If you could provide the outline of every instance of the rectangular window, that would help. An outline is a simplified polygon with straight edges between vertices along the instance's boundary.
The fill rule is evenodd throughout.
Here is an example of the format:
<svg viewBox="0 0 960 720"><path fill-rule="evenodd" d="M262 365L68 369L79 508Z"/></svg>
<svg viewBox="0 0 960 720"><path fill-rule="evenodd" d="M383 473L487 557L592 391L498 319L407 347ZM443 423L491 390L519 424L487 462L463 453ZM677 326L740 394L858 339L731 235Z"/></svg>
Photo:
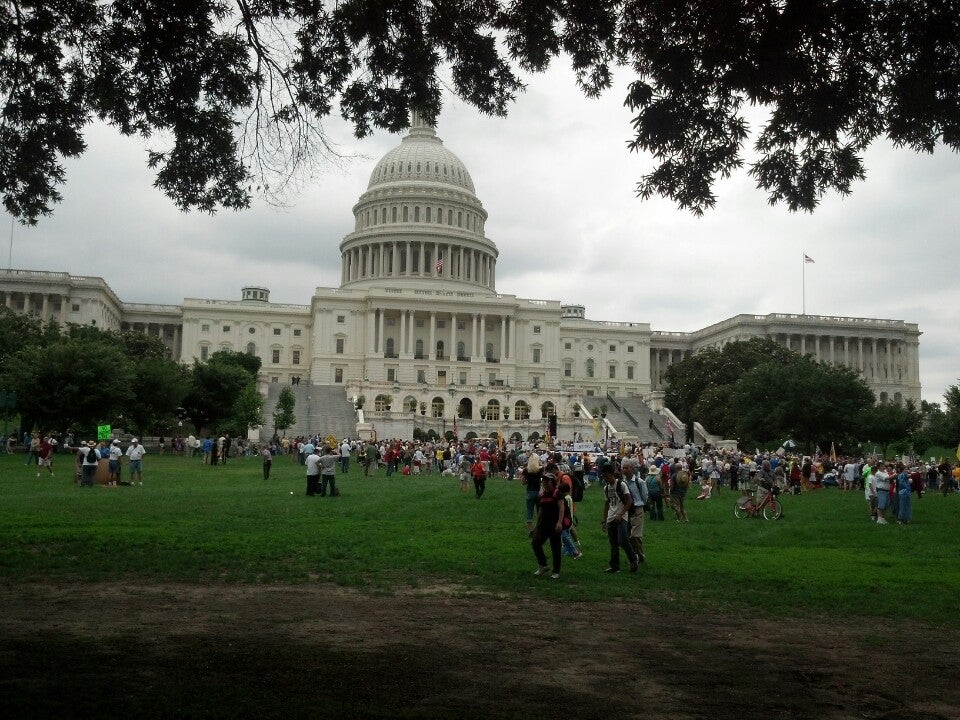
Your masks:
<svg viewBox="0 0 960 720"><path fill-rule="evenodd" d="M278 383L279 381L279 376L271 376L271 383Z"/></svg>
<svg viewBox="0 0 960 720"><path fill-rule="evenodd" d="M463 371L464 372L460 372L459 384L462 386L467 384L467 372Z"/></svg>
<svg viewBox="0 0 960 720"><path fill-rule="evenodd" d="M272 363L276 364L280 363L280 350L278 349L273 349L272 352Z"/></svg>
<svg viewBox="0 0 960 720"><path fill-rule="evenodd" d="M300 337L301 335L301 329L297 328L298 329L294 329L293 334L296 337Z"/></svg>
<svg viewBox="0 0 960 720"><path fill-rule="evenodd" d="M533 352L532 363L541 363L541 348L533 348Z"/></svg>
<svg viewBox="0 0 960 720"><path fill-rule="evenodd" d="M565 349L568 350L572 349L572 343L567 342L566 344L565 342Z"/></svg>
<svg viewBox="0 0 960 720"><path fill-rule="evenodd" d="M616 345L611 345L613 344L609 345L609 352L614 353L616 352Z"/></svg>
<svg viewBox="0 0 960 720"><path fill-rule="evenodd" d="M460 330L465 330L465 322L461 321L457 321L457 329Z"/></svg>
<svg viewBox="0 0 960 720"><path fill-rule="evenodd" d="M426 383L425 370L419 369L421 370L417 370L417 382L420 383Z"/></svg>
<svg viewBox="0 0 960 720"><path fill-rule="evenodd" d="M568 363L564 363L564 376L567 377L572 377L572 363L566 362Z"/></svg>
<svg viewBox="0 0 960 720"><path fill-rule="evenodd" d="M627 352L629 353L633 353L634 351L634 346L627 346Z"/></svg>
<svg viewBox="0 0 960 720"><path fill-rule="evenodd" d="M586 392L586 396L592 397L595 395L594 390L590 389L589 388Z"/></svg>
<svg viewBox="0 0 960 720"><path fill-rule="evenodd" d="M627 366L627 379L632 380L634 379L634 366Z"/></svg>
<svg viewBox="0 0 960 720"><path fill-rule="evenodd" d="M201 346L200 351L200 357L201 361L206 361L208 358L209 349L208 346Z"/></svg>
<svg viewBox="0 0 960 720"><path fill-rule="evenodd" d="M280 336L281 334L281 328L273 328L273 335L276 336Z"/></svg>
<svg viewBox="0 0 960 720"><path fill-rule="evenodd" d="M340 324L344 324L345 322L345 315L338 315L337 318L337 323Z"/></svg>
<svg viewBox="0 0 960 720"><path fill-rule="evenodd" d="M292 365L300 365L300 360L301 350L293 350L292 353Z"/></svg>
<svg viewBox="0 0 960 720"><path fill-rule="evenodd" d="M204 332L209 332L210 330L210 325L208 324L202 324L201 327L201 331Z"/></svg>
<svg viewBox="0 0 960 720"><path fill-rule="evenodd" d="M423 328L424 326L424 319L416 319L415 323L417 328Z"/></svg>
<svg viewBox="0 0 960 720"><path fill-rule="evenodd" d="M615 379L616 377L616 366L612 365L611 364L608 368L609 378L611 379Z"/></svg>
<svg viewBox="0 0 960 720"><path fill-rule="evenodd" d="M539 388L540 386L540 377L538 376L532 376L532 387L535 388Z"/></svg>
<svg viewBox="0 0 960 720"><path fill-rule="evenodd" d="M541 326L539 325L534 325L533 328L533 333L536 334L540 334L541 332Z"/></svg>
<svg viewBox="0 0 960 720"><path fill-rule="evenodd" d="M78 303L73 303L72 306L72 311L75 312L79 312L80 310L80 304ZM209 329L209 326L204 326L204 329Z"/></svg>
<svg viewBox="0 0 960 720"><path fill-rule="evenodd" d="M336 368L334 375L334 382L339 384L343 382L343 368Z"/></svg>
<svg viewBox="0 0 960 720"><path fill-rule="evenodd" d="M436 327L439 329L443 329L447 326L445 320L437 320L436 323Z"/></svg>
<svg viewBox="0 0 960 720"><path fill-rule="evenodd" d="M344 339L339 337L336 341L336 351L335 349L336 354L344 354Z"/></svg>
<svg viewBox="0 0 960 720"><path fill-rule="evenodd" d="M223 332L226 333L230 331L231 330L231 326L229 325L224 325L223 328Z"/></svg>
<svg viewBox="0 0 960 720"><path fill-rule="evenodd" d="M387 368L387 382L396 382L396 368Z"/></svg>

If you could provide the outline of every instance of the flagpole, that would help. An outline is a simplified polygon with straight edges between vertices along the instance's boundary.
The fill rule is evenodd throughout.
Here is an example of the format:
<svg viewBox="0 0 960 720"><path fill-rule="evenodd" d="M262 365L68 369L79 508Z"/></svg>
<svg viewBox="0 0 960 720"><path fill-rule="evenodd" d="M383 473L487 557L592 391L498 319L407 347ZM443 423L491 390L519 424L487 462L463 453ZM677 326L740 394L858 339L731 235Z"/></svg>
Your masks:
<svg viewBox="0 0 960 720"><path fill-rule="evenodd" d="M805 315L805 276L806 254L802 252L802 260L801 258L802 266L802 315Z"/></svg>

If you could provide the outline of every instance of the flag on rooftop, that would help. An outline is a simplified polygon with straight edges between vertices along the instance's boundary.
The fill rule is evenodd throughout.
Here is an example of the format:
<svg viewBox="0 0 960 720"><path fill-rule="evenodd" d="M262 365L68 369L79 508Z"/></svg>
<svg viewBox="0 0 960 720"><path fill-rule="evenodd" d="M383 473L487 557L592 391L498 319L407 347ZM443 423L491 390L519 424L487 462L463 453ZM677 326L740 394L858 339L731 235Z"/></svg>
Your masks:
<svg viewBox="0 0 960 720"><path fill-rule="evenodd" d="M812 264L816 262L808 255L804 254L804 262Z"/></svg>

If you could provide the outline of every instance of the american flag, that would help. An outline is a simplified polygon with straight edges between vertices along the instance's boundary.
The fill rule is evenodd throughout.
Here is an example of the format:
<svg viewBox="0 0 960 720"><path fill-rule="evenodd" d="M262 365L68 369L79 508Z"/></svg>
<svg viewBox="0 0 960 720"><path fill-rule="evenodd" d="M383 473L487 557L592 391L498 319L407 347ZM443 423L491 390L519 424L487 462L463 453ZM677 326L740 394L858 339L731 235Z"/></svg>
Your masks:
<svg viewBox="0 0 960 720"><path fill-rule="evenodd" d="M816 262L808 255L804 254L804 262L807 263L813 264Z"/></svg>
<svg viewBox="0 0 960 720"><path fill-rule="evenodd" d="M439 254L435 265L437 274L442 273L443 267L443 261L442 254Z"/></svg>

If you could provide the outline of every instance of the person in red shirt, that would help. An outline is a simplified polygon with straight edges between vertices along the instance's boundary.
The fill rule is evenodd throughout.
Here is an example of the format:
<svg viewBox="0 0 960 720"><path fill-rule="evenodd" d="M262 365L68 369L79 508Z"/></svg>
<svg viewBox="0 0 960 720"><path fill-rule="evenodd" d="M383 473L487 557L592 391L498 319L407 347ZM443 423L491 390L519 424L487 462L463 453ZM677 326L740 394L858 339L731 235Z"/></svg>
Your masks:
<svg viewBox="0 0 960 720"><path fill-rule="evenodd" d="M39 460L38 465L37 477L40 476L39 468L45 468L48 470L49 475L53 475L52 467L53 453L53 446L50 440L49 436L44 436L41 441L39 446L38 455Z"/></svg>
<svg viewBox="0 0 960 720"><path fill-rule="evenodd" d="M471 467L471 474L475 488L476 498L480 500L485 490L485 485L487 474L483 462L477 457L476 457Z"/></svg>

